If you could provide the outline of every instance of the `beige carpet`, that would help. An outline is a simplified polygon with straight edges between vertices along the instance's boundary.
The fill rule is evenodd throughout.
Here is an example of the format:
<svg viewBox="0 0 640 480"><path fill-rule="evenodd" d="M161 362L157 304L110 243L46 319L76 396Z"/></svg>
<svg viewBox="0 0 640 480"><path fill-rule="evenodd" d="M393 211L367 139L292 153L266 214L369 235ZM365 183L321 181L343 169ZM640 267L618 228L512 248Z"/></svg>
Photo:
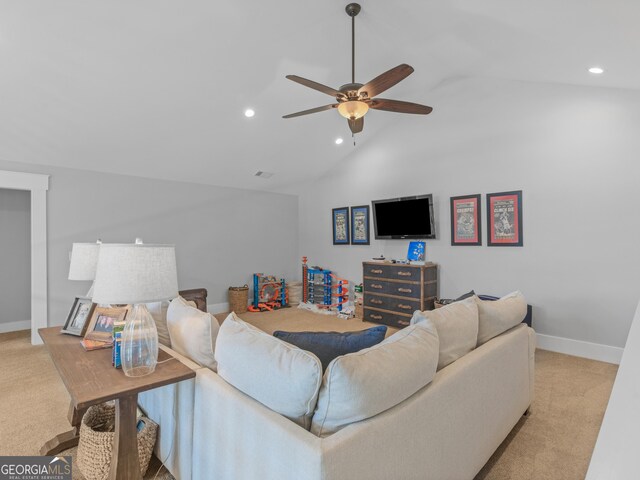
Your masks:
<svg viewBox="0 0 640 480"><path fill-rule="evenodd" d="M555 480L584 478L617 369L614 365L538 350L536 356L536 396L531 414L521 420L479 474L475 480L513 479L532 480L551 479ZM28 331L0 335L0 455L37 455L42 444L55 435L70 429L66 417L69 401L69 397L44 347L30 345ZM242 314L243 318L270 333L286 319L288 331L325 330L345 331L366 328L371 325L355 319L343 320L328 316L322 317L291 308L274 312ZM160 464L156 458L144 478L153 478ZM82 478L74 465L74 480ZM172 478L163 471L157 478ZM218 315L222 319L227 315Z"/></svg>

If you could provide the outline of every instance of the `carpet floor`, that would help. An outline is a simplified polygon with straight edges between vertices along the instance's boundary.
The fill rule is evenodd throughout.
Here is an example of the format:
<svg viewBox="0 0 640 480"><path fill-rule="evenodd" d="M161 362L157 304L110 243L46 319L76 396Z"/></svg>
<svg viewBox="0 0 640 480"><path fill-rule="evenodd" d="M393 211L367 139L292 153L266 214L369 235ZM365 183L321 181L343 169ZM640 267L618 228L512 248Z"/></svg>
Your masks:
<svg viewBox="0 0 640 480"><path fill-rule="evenodd" d="M539 350L536 354L535 398L531 412L527 417L523 417L477 476L476 480L520 479L525 480L574 480L584 479L618 367L610 364ZM38 455L39 448L48 440L57 434L70 429L66 416L69 403L69 397L44 346L30 346L29 331L0 334L0 455ZM318 330L318 316L294 308L275 312L242 314L241 317L270 333L276 328L282 328L283 317L290 317L292 331ZM358 320L342 320L328 316L322 322L322 329L339 331L358 330L370 326ZM153 478L162 464L154 457L145 478ZM156 479L172 479L169 473L162 470ZM74 479L82 480L82 476L74 465ZM73 455L75 450L64 452Z"/></svg>

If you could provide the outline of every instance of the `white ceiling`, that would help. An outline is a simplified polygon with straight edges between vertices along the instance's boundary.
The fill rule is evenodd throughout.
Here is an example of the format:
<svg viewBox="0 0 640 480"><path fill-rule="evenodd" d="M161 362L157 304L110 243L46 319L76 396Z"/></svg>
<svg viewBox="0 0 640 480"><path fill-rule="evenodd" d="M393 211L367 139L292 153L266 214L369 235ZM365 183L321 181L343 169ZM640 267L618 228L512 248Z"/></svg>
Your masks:
<svg viewBox="0 0 640 480"><path fill-rule="evenodd" d="M336 88L350 80L350 21L344 11L345 1L114 0L0 1L0 159L262 190L286 190L299 181L314 178L339 165L353 149L346 123L334 110L289 120L280 119L285 114L330 103L332 98L284 79L286 74L296 74ZM382 96L434 106L433 115L414 117L414 122L437 122L438 105L433 103L439 86L453 79L478 76L527 81L640 89L640 33L640 2L628 0L501 0L405 1L361 0L362 10L356 21L356 81L363 83L401 62L412 65L416 72ZM366 116L365 131L356 138L360 144L368 142L398 118L396 113L372 112ZM586 67L598 64L607 70L601 77L586 73ZM270 180L252 177L257 169L276 173ZM249 120L242 115L245 107L255 108L256 116ZM340 147L332 143L339 135L346 139Z"/></svg>

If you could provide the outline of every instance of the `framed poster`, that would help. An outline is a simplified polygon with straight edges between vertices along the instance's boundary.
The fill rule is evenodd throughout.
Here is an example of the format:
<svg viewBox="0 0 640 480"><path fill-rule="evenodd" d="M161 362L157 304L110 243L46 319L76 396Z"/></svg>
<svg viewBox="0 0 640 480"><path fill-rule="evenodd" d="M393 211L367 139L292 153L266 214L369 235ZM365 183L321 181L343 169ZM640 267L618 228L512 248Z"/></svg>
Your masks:
<svg viewBox="0 0 640 480"><path fill-rule="evenodd" d="M480 194L460 196L450 198L451 234L451 245L456 246L466 245L477 246L482 245L481 228L481 198Z"/></svg>
<svg viewBox="0 0 640 480"><path fill-rule="evenodd" d="M361 206L351 207L351 245L370 245L369 224L369 206L367 205Z"/></svg>
<svg viewBox="0 0 640 480"><path fill-rule="evenodd" d="M488 246L523 246L523 225L522 202L522 191L512 191L508 192L492 193L486 195L487 205L487 224L488 228L487 243Z"/></svg>
<svg viewBox="0 0 640 480"><path fill-rule="evenodd" d="M349 245L349 207L333 208L332 211L333 235L333 245Z"/></svg>

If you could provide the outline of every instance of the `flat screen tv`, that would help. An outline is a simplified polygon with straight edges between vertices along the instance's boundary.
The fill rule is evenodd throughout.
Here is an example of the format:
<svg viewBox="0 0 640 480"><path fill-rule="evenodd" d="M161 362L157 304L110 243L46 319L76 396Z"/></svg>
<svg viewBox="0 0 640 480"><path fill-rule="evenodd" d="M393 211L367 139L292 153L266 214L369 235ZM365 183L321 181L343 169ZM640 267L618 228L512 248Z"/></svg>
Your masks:
<svg viewBox="0 0 640 480"><path fill-rule="evenodd" d="M436 239L432 194L425 195L379 200L372 202L375 237L377 239Z"/></svg>

